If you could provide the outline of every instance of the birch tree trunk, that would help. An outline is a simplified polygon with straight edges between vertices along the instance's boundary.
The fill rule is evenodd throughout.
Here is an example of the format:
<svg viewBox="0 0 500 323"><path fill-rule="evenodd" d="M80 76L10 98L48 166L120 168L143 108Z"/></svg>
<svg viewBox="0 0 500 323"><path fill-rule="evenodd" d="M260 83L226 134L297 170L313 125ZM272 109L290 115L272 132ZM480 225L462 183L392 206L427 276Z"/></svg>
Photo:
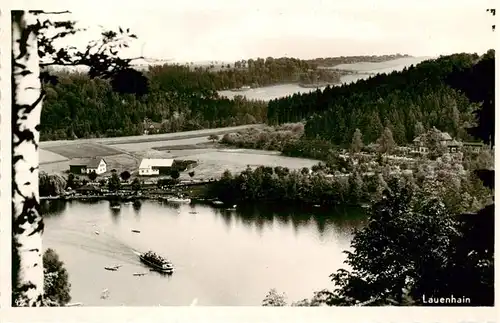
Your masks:
<svg viewBox="0 0 500 323"><path fill-rule="evenodd" d="M13 259L13 303L17 306L42 306L43 298L43 288L42 235L44 226L42 217L40 213L39 194L38 190L39 160L38 146L40 137L39 130L42 103L44 95L41 86L39 61L36 30L34 26L36 20L33 14L25 11L12 11L12 159L12 211Z"/></svg>

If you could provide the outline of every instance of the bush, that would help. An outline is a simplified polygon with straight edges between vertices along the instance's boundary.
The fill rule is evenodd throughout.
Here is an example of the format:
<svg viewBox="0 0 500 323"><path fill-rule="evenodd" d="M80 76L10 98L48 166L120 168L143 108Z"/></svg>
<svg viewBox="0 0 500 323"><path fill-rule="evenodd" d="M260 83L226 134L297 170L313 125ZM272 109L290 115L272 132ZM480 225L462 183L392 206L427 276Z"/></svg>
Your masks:
<svg viewBox="0 0 500 323"><path fill-rule="evenodd" d="M268 293L265 298L262 302L262 306L287 306L286 297L284 294L279 294L276 289L272 288Z"/></svg>
<svg viewBox="0 0 500 323"><path fill-rule="evenodd" d="M172 169L180 172L184 171L189 167L194 167L197 163L196 161L192 160L174 160L173 164L172 165Z"/></svg>
<svg viewBox="0 0 500 323"><path fill-rule="evenodd" d="M174 169L170 172L170 174L171 178L175 180L177 180L180 176L180 172L178 170Z"/></svg>
<svg viewBox="0 0 500 323"><path fill-rule="evenodd" d="M127 181L131 176L130 172L125 170L126 171L123 171L120 175L120 176L123 181Z"/></svg>
<svg viewBox="0 0 500 323"><path fill-rule="evenodd" d="M95 181L98 176L96 172L94 171L92 171L88 176L91 181Z"/></svg>

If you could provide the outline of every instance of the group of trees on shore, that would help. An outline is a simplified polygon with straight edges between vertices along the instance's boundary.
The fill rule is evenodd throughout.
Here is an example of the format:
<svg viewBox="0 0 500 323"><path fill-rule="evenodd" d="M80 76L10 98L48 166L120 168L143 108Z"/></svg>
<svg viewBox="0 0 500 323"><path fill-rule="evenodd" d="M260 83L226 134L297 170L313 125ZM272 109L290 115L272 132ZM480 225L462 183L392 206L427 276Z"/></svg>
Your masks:
<svg viewBox="0 0 500 323"><path fill-rule="evenodd" d="M473 172L463 172L463 168L451 162L440 162L433 170L424 164L420 165L416 164L408 168L413 172L392 172L389 165L383 166L372 172L363 172L361 165L351 165L348 161L338 158L338 162L334 164L320 164L310 169L292 170L282 167L268 167L262 166L255 169L248 168L239 174L232 175L230 171L225 171L220 180L211 185L209 194L229 204L240 203L268 202L277 203L296 203L308 205L320 205L324 207L329 207L337 205L346 205L359 206L366 203L373 204L382 198L384 191L389 188L387 183L396 179L403 181L408 187L414 190L420 189L433 183L433 194L437 194L449 210L456 214L467 212L476 212L489 201L491 195Z"/></svg>

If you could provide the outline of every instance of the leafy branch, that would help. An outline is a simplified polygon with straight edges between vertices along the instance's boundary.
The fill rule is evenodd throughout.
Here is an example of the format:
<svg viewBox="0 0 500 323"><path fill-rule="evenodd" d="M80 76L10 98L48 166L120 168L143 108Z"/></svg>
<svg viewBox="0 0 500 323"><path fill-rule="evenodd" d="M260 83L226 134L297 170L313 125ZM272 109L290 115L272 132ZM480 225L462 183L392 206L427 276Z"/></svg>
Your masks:
<svg viewBox="0 0 500 323"><path fill-rule="evenodd" d="M129 47L128 43L138 36L130 32L130 28L124 29L118 26L118 30L111 30L102 28L100 39L91 41L84 50L80 50L73 46L57 48L55 41L82 31L86 31L86 28L76 28L76 21L68 20L56 21L46 15L52 15L70 13L69 11L54 12L32 11L37 18L35 23L30 26L30 30L36 33L39 47L38 53L42 70L40 77L44 83L58 84L57 76L51 75L46 68L50 66L89 66L88 74L90 78L97 78L110 79L114 90L120 93L129 93L141 96L147 93L149 89L148 79L141 73L132 69L130 65L133 60L145 58L143 56L131 58L122 58L118 55L120 50Z"/></svg>

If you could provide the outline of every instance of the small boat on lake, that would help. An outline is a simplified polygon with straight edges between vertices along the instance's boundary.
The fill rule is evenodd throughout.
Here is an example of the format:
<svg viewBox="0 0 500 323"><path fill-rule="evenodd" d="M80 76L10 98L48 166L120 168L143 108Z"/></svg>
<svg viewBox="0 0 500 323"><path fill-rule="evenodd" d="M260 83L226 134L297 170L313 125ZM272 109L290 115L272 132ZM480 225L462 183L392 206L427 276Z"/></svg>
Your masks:
<svg viewBox="0 0 500 323"><path fill-rule="evenodd" d="M214 200L213 202L212 200L212 204L218 206L225 204L223 202L218 200Z"/></svg>
<svg viewBox="0 0 500 323"><path fill-rule="evenodd" d="M167 202L174 203L183 204L187 204L191 203L191 199L187 198L179 197L169 197L171 198L167 198Z"/></svg>
<svg viewBox="0 0 500 323"><path fill-rule="evenodd" d="M68 307L83 306L83 303L81 302L76 302L74 303L69 303L64 306Z"/></svg>
<svg viewBox="0 0 500 323"><path fill-rule="evenodd" d="M174 269L173 264L165 258L157 254L152 251L148 251L139 255L140 260L145 264L152 268L153 269L162 273L166 273L168 274L173 273Z"/></svg>
<svg viewBox="0 0 500 323"><path fill-rule="evenodd" d="M101 299L107 299L109 296L109 289L105 288L107 289L104 289L101 293Z"/></svg>
<svg viewBox="0 0 500 323"><path fill-rule="evenodd" d="M118 265L114 266L109 266L103 268L110 271L117 271L121 266L122 265Z"/></svg>
<svg viewBox="0 0 500 323"><path fill-rule="evenodd" d="M143 276L147 274L147 272L143 272L145 273L133 273L133 276Z"/></svg>

